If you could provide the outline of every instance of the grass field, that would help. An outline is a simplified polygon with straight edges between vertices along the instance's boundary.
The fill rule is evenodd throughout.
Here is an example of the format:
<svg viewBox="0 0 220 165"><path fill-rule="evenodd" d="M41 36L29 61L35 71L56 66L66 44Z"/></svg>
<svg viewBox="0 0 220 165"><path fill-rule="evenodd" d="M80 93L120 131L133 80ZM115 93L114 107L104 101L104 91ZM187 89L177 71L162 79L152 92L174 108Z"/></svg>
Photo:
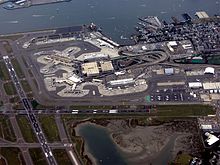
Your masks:
<svg viewBox="0 0 220 165"><path fill-rule="evenodd" d="M12 48L8 41L1 41L6 52L9 54L13 52Z"/></svg>
<svg viewBox="0 0 220 165"><path fill-rule="evenodd" d="M20 79L25 77L25 76L17 60L18 59L13 58L15 59L11 59L11 62L13 66L18 77L19 79L20 77Z"/></svg>
<svg viewBox="0 0 220 165"><path fill-rule="evenodd" d="M21 131L25 141L30 143L37 142L38 142L37 138L31 126L29 121L26 116L17 116L16 118Z"/></svg>
<svg viewBox="0 0 220 165"><path fill-rule="evenodd" d="M4 81L10 80L10 76L6 66L4 62L2 60L0 63L0 79Z"/></svg>
<svg viewBox="0 0 220 165"><path fill-rule="evenodd" d="M20 104L13 105L12 108L17 110L24 109L24 107L22 103L18 103Z"/></svg>
<svg viewBox="0 0 220 165"><path fill-rule="evenodd" d="M185 153L181 153L182 154L178 154L176 157L174 162L173 160L173 165L189 165L189 163L192 158L192 156L189 156L191 155Z"/></svg>
<svg viewBox="0 0 220 165"><path fill-rule="evenodd" d="M106 109L110 109L113 107L110 105L105 105L101 106L103 105L100 106L92 105L85 106L81 105L83 106L77 105L73 105L69 107L71 108L69 109L83 109L81 110L86 109L100 109L101 110Z"/></svg>
<svg viewBox="0 0 220 165"><path fill-rule="evenodd" d="M52 151L56 160L59 165L72 165L72 164L65 149L55 149Z"/></svg>
<svg viewBox="0 0 220 165"><path fill-rule="evenodd" d="M25 92L29 92L32 91L32 90L29 84L26 80L21 80L21 83L23 88Z"/></svg>
<svg viewBox="0 0 220 165"><path fill-rule="evenodd" d="M29 152L31 157L34 164L35 165L47 165L47 161L46 161L45 157L41 148L32 148L28 150L30 151Z"/></svg>
<svg viewBox="0 0 220 165"><path fill-rule="evenodd" d="M160 116L177 116L181 117L194 116L201 116L214 115L215 113L212 106L206 105L158 105L156 110L155 115ZM154 116L154 111L153 114Z"/></svg>
<svg viewBox="0 0 220 165"><path fill-rule="evenodd" d="M11 124L8 117L1 115L0 118L0 137L5 139L9 141L15 142L16 140L16 138Z"/></svg>
<svg viewBox="0 0 220 165"><path fill-rule="evenodd" d="M21 152L19 148L0 148L0 154L7 160L7 164L10 165L25 165L25 163Z"/></svg>
<svg viewBox="0 0 220 165"><path fill-rule="evenodd" d="M17 94L16 89L13 83L14 82L7 82L6 84L5 82L3 86L5 91L7 95L16 95Z"/></svg>
<svg viewBox="0 0 220 165"><path fill-rule="evenodd" d="M10 103L16 103L20 102L20 100L19 96L14 96L16 97L13 97L9 99Z"/></svg>
<svg viewBox="0 0 220 165"><path fill-rule="evenodd" d="M50 142L55 142L60 141L60 139L58 129L55 121L55 117L51 115L46 115L48 116L39 116L39 121L41 124L43 131L44 132L46 137L49 143Z"/></svg>
<svg viewBox="0 0 220 165"><path fill-rule="evenodd" d="M85 156L83 152L84 150L84 141L82 137L78 136L75 135L75 131L72 126L73 125L67 124L68 123L66 122L71 120L71 117L67 117L71 115L64 115L66 116L62 116L62 117L64 124L66 132L68 132L69 136L70 136L71 140L75 145L75 147L77 154L81 159L84 165L85 164L92 164L90 160L86 154ZM74 121L74 119L72 118L73 120L71 121ZM65 120L66 119L68 120Z"/></svg>
<svg viewBox="0 0 220 165"><path fill-rule="evenodd" d="M3 102L4 101L0 100L0 107L3 106Z"/></svg>

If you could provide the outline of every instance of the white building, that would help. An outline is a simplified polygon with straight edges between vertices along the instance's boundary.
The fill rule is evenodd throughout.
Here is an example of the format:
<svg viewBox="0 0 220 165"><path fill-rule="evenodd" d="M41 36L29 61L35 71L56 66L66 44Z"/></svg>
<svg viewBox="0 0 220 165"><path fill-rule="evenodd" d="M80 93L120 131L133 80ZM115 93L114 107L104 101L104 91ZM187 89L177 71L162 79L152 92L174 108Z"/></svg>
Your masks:
<svg viewBox="0 0 220 165"><path fill-rule="evenodd" d="M189 82L188 84L190 88L195 88L193 89L198 88L202 88L203 86L201 82Z"/></svg>
<svg viewBox="0 0 220 165"><path fill-rule="evenodd" d="M205 68L204 74L215 74L215 69L211 67L206 67L208 68Z"/></svg>
<svg viewBox="0 0 220 165"><path fill-rule="evenodd" d="M205 136L207 136L206 142L207 142L209 146L210 144L210 146L217 142L218 140L219 142L219 138L214 135L211 134L207 132L206 131Z"/></svg>
<svg viewBox="0 0 220 165"><path fill-rule="evenodd" d="M168 75L173 75L174 73L174 68L165 68L164 71L165 74Z"/></svg>
<svg viewBox="0 0 220 165"><path fill-rule="evenodd" d="M209 90L220 89L220 82L205 82L207 83L203 83L203 87L205 90Z"/></svg>
<svg viewBox="0 0 220 165"><path fill-rule="evenodd" d="M113 86L116 85L121 85L133 83L135 82L133 78L131 78L127 79L115 80L109 82L109 84Z"/></svg>

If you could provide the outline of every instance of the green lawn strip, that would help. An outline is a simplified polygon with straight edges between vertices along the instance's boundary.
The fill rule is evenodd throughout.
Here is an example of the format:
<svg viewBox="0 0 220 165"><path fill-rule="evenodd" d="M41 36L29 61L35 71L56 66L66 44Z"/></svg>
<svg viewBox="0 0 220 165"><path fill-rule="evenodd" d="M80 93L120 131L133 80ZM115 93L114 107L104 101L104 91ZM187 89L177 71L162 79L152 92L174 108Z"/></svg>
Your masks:
<svg viewBox="0 0 220 165"><path fill-rule="evenodd" d="M46 115L48 116L39 116L39 121L41 124L43 131L44 132L46 137L49 143L50 142L55 142L60 141L60 139L58 129L55 121L55 117L51 115Z"/></svg>
<svg viewBox="0 0 220 165"><path fill-rule="evenodd" d="M70 120L74 121L74 118L72 118L72 120L70 115L64 115L63 114L62 119L64 123L64 126L65 130L67 133L67 135L69 135L71 140L75 145L76 152L77 154L81 159L83 163L83 164L87 165L85 164L91 164L91 162L87 155L84 155L84 141L82 137L78 136L76 136L75 131L72 125L69 125L68 122L71 123Z"/></svg>
<svg viewBox="0 0 220 165"><path fill-rule="evenodd" d="M6 148L2 147L1 149L0 147L0 154L7 160L7 164L10 165L25 165L25 163L21 152L19 148L11 148L13 147L9 148L10 147Z"/></svg>
<svg viewBox="0 0 220 165"><path fill-rule="evenodd" d="M177 155L173 163L173 164L178 165L189 165L189 163L192 158L193 157L186 153L181 153Z"/></svg>
<svg viewBox="0 0 220 165"><path fill-rule="evenodd" d="M4 105L4 104L2 100L0 100L0 107Z"/></svg>
<svg viewBox="0 0 220 165"><path fill-rule="evenodd" d="M16 137L15 135L11 124L9 118L3 115L0 115L0 137L5 139L6 140L14 142L16 141Z"/></svg>
<svg viewBox="0 0 220 165"><path fill-rule="evenodd" d="M39 110L44 109L54 109L55 107L54 106L50 106L42 105L35 100L32 100L31 103L34 109L41 109Z"/></svg>
<svg viewBox="0 0 220 165"><path fill-rule="evenodd" d="M10 80L10 76L7 68L4 62L2 60L0 63L0 79L4 81Z"/></svg>
<svg viewBox="0 0 220 165"><path fill-rule="evenodd" d="M157 106L157 110L155 114L155 115L160 116L193 116L201 116L214 115L215 113L212 106L206 105L159 105Z"/></svg>
<svg viewBox="0 0 220 165"><path fill-rule="evenodd" d="M7 95L16 95L17 94L16 89L13 83L14 82L7 82L6 84L5 82L3 86L5 91Z"/></svg>
<svg viewBox="0 0 220 165"><path fill-rule="evenodd" d="M28 80L21 80L21 83L23 88L26 93L32 91L32 90L28 82L26 81Z"/></svg>
<svg viewBox="0 0 220 165"><path fill-rule="evenodd" d="M27 117L25 116L17 116L16 118L21 131L24 139L26 142L31 143L38 142L37 138L33 130Z"/></svg>
<svg viewBox="0 0 220 165"><path fill-rule="evenodd" d="M33 77L33 73L32 73L31 69L28 69L28 74L29 72L30 77Z"/></svg>
<svg viewBox="0 0 220 165"><path fill-rule="evenodd" d="M9 99L10 104L11 103L16 103L20 102L20 97L18 96L16 96Z"/></svg>
<svg viewBox="0 0 220 165"><path fill-rule="evenodd" d="M65 149L55 149L52 151L56 160L59 165L71 165L72 164L70 159L69 158L69 157Z"/></svg>
<svg viewBox="0 0 220 165"><path fill-rule="evenodd" d="M23 104L21 102L17 104L12 106L13 109L20 110L22 109L23 111L24 107Z"/></svg>
<svg viewBox="0 0 220 165"><path fill-rule="evenodd" d="M98 106L94 105L82 106L84 105L80 106L82 105L73 105L71 106L70 107L71 111L73 109L79 109L77 110L82 109L82 110L93 109L98 109L96 110L100 109L101 110L106 109L110 109L113 107L109 105L99 105L101 106L97 105Z"/></svg>
<svg viewBox="0 0 220 165"><path fill-rule="evenodd" d="M47 165L48 164L41 148L30 148L29 151L31 157L34 165Z"/></svg>
<svg viewBox="0 0 220 165"><path fill-rule="evenodd" d="M12 58L14 59L11 59L12 64L18 77L20 78L24 78L25 76L17 60L18 59Z"/></svg>

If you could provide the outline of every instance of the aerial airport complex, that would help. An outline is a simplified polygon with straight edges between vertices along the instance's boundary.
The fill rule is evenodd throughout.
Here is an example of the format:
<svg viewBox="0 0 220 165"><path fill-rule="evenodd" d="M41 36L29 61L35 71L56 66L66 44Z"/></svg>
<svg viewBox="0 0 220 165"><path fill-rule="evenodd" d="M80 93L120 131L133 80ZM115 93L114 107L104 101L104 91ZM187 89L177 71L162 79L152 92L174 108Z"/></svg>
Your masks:
<svg viewBox="0 0 220 165"><path fill-rule="evenodd" d="M176 102L180 101L193 102L210 101L213 99L219 99L219 92L218 67L219 57L218 52L220 51L219 30L219 19L217 16L213 18L207 18L206 12L197 12L199 19L192 20L190 16L185 14L185 21L179 21L174 18L174 23L170 24L161 21L156 17L150 17L140 18L141 21L136 28L138 32L133 38L137 44L122 46L103 35L98 27L94 24L89 25L60 28L42 33L26 34L14 44L19 45L18 51L24 52L23 58L33 66L32 72L37 78L39 84L44 84L45 89L50 95L55 97L70 98L107 97L134 94L146 96L150 103L164 101ZM177 90L176 94L172 92L167 94L166 87ZM164 88L163 96L157 91ZM185 92L178 92L179 89ZM140 98L139 102L144 102ZM209 29L212 29L211 33ZM145 91L151 91L150 93Z"/></svg>
<svg viewBox="0 0 220 165"><path fill-rule="evenodd" d="M139 18L139 22L135 28L136 32L131 37L135 44L121 45L103 34L100 28L93 23L89 25L56 28L54 29L23 33L14 34L0 37L5 38L2 42L5 51L1 55L3 60L6 65L23 105L36 133L49 164L56 164L56 162L39 125L34 113L32 113L33 108L19 81L19 76L14 70L12 60L16 59L24 73L25 77L33 92L33 98L38 102L45 105L61 106L82 105L145 105L140 109L129 111L125 109L118 109L113 106L108 110L88 110L74 109L68 112L75 115L85 114L104 114L143 113L150 112L146 107L156 105L178 104L182 105L187 104L209 104L214 106L218 109L220 106L220 35L220 16L216 15L210 18L206 12L203 11L195 13L198 18L193 18L184 12L182 21L172 16L172 23L167 23L154 16L150 16ZM211 132L214 130L220 130L218 122L219 113L217 110L216 115L211 115L209 119L202 118L198 119L199 127L202 131L205 146L209 148L218 143L219 139L218 134ZM20 113L25 112L20 109Z"/></svg>

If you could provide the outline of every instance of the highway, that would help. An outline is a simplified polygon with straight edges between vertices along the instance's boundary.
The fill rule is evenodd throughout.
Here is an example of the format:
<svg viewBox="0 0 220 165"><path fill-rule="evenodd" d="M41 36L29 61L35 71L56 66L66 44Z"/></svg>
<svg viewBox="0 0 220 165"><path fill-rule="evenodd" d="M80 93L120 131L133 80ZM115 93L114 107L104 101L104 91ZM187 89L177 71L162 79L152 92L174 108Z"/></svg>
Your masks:
<svg viewBox="0 0 220 165"><path fill-rule="evenodd" d="M39 123L34 113L32 113L33 111L31 104L27 98L27 97L19 81L15 71L8 56L4 56L3 58L8 70L12 80L14 84L18 94L22 102L29 119L36 135L43 151L45 155L46 159L50 165L57 165L57 163L54 157L50 148L47 143L47 141Z"/></svg>

